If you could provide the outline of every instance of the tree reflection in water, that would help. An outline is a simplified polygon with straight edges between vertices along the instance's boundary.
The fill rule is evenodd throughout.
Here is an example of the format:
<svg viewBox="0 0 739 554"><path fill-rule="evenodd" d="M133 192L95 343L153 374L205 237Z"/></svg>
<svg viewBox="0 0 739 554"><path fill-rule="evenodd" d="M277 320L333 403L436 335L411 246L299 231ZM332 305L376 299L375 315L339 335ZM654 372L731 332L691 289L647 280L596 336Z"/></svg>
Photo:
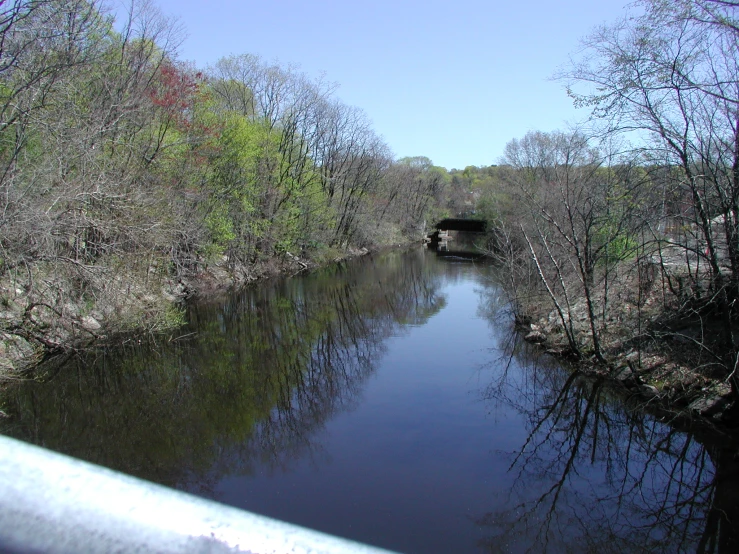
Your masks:
<svg viewBox="0 0 739 554"><path fill-rule="evenodd" d="M616 397L604 383L556 367L505 330L509 324L498 288L487 285L483 271L470 280L470 265L444 263L420 251L355 261L306 276L251 288L220 303L194 305L182 338L90 354L49 370L48 379L17 384L3 391L0 407L13 417L0 421L0 432L167 485L209 496L217 495L219 483L231 476L254 475L253 483L270 473L294 471L300 460L312 459L326 469L323 430L334 416L353 408L384 355L388 339L424 322L445 307L444 289L452 302L444 317L470 317L466 307L455 313L455 299L474 300L479 317L489 320L491 335L502 342L491 357L506 352L509 359L495 366L495 377L482 394L486 402L505 404L504 425L484 419L485 408L468 400L475 366L464 366L463 353L486 349L485 332L459 323L460 330L475 329L469 344L437 344L451 336L459 343L465 333L452 333L443 317L423 329L436 326L441 334L411 333L445 362L436 365L400 356L398 364L416 364L420 367L406 373L401 403L382 424L422 405L423 414L403 419L390 447L379 453L393 479L384 489L370 482L361 494L369 496L373 487L382 489L374 498L398 500L396 510L366 524L365 540L384 537L392 544L417 544L416 551L429 551L437 540L464 549L485 537L481 550L547 552L735 552L735 523L739 519L736 444L718 437L678 430ZM350 519L381 511L370 501L352 512L339 502L337 509L352 514L341 531L353 531L359 525ZM507 441L514 432L519 452L491 454L488 441ZM402 442L435 433L434 425L442 429L437 438L423 442L426 459ZM392 391L398 373L376 374L385 379L382 395ZM413 532L430 540L402 543ZM511 465L507 474L498 462L501 455ZM520 426L511 405L526 423ZM470 505L478 517L467 519ZM507 503L489 496L508 496ZM328 508L326 519L338 519ZM334 477L328 469L323 483ZM353 480L353 467L344 472ZM377 434L390 435L383 426Z"/></svg>
<svg viewBox="0 0 739 554"><path fill-rule="evenodd" d="M333 414L352 408L362 387L384 351L383 342L405 325L423 322L443 307L446 299L439 292L439 274L429 271L420 252L413 254L390 253L377 262L371 257L345 265L337 265L304 277L251 288L222 302L192 306L189 316L190 328L181 331L185 338L87 354L49 372L48 380L21 383L6 390L0 403L11 419L0 423L2 433L166 485L210 495L214 484L227 475L249 474L258 467L269 471L284 470L296 457L322 455L314 435Z"/></svg>
<svg viewBox="0 0 739 554"><path fill-rule="evenodd" d="M504 349L526 369L519 373L502 370L484 393L485 399L513 406L526 418L529 434L519 451L512 453L509 471L514 477L508 508L479 517L478 524L492 529L492 535L483 544L488 551L574 552L736 552L739 527L739 470L737 445L724 437L678 430L646 412L644 407L618 399L603 379L595 379L558 367L535 355L517 336L509 335Z"/></svg>

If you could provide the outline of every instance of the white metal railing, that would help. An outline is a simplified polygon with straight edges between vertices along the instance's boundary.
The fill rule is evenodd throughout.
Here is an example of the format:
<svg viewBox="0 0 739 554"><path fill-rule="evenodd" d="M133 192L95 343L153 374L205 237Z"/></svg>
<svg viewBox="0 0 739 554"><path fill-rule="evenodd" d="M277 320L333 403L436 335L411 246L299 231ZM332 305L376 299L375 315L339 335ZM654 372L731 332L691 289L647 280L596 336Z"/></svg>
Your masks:
<svg viewBox="0 0 739 554"><path fill-rule="evenodd" d="M219 553L249 552L254 554L327 553L351 552L373 554L388 552L213 502L145 481L0 435L0 552L102 553L113 552L199 552Z"/></svg>

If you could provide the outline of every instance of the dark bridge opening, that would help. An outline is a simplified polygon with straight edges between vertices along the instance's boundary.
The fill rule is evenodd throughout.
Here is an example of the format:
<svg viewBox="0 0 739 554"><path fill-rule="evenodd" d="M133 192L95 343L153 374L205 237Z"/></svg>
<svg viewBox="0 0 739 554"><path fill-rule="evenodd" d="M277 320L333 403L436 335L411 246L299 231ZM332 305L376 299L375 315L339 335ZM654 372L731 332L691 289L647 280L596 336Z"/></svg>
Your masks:
<svg viewBox="0 0 739 554"><path fill-rule="evenodd" d="M476 259L484 256L486 223L484 220L480 220L457 218L448 218L438 222L435 226L436 230L427 236L426 241L428 247L436 251L438 255L469 259Z"/></svg>
<svg viewBox="0 0 739 554"><path fill-rule="evenodd" d="M472 232L475 233L484 233L486 230L487 222L483 220L479 220L455 218L448 218L438 222L434 227L439 230Z"/></svg>

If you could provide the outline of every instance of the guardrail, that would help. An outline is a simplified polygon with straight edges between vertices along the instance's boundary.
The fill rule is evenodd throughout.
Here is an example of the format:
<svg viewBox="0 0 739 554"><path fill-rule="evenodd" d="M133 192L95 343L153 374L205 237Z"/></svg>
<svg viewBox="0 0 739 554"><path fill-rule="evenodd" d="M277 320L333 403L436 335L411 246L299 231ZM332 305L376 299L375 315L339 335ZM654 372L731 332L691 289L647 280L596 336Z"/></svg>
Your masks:
<svg viewBox="0 0 739 554"><path fill-rule="evenodd" d="M100 553L117 552L188 552L274 554L302 553L329 554L349 552L379 554L387 551L360 544L213 502L145 481L0 435L0 552Z"/></svg>

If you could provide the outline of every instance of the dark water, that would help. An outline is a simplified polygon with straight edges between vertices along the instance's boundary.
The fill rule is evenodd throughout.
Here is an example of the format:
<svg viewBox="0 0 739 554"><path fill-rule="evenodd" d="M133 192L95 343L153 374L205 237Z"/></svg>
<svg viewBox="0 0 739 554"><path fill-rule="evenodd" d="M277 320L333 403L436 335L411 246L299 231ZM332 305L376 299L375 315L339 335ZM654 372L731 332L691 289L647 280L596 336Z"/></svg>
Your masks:
<svg viewBox="0 0 739 554"><path fill-rule="evenodd" d="M195 494L334 534L405 552L737 552L739 477L735 443L678 431L615 398L601 382L584 380L535 355L515 336L491 267L419 250L365 258L308 275L252 288L216 304L190 307L191 326L173 336L76 359L61 367L50 367L44 379L12 386L0 400L10 419L1 422L3 433Z"/></svg>

